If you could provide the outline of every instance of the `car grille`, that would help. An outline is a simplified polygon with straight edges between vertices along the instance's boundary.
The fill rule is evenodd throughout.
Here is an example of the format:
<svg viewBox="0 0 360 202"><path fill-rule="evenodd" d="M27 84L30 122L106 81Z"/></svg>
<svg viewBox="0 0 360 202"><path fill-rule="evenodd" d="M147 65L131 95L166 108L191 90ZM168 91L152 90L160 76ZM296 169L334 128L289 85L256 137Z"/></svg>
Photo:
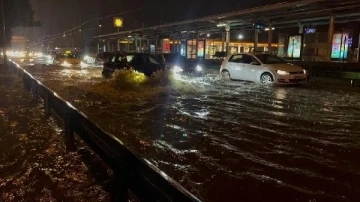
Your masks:
<svg viewBox="0 0 360 202"><path fill-rule="evenodd" d="M298 72L288 72L291 74L304 74L304 72L302 71Z"/></svg>

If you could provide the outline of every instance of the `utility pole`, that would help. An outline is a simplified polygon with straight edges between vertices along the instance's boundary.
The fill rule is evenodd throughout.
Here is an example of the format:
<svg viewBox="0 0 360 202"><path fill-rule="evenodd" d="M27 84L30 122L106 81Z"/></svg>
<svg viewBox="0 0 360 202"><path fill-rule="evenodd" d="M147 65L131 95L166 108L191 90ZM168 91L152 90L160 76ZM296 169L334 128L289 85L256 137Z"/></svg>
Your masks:
<svg viewBox="0 0 360 202"><path fill-rule="evenodd" d="M2 30L3 46L3 51L4 65L8 66L7 65L7 61L6 50L6 26L5 21L4 4L4 0L0 0L1 1L0 4L2 5L0 5L2 21Z"/></svg>

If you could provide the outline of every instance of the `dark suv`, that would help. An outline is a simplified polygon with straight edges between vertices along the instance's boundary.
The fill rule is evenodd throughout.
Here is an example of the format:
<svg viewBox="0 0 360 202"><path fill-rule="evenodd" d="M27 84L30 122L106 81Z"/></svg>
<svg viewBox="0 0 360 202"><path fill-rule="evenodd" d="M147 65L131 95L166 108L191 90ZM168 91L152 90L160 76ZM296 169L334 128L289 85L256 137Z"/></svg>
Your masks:
<svg viewBox="0 0 360 202"><path fill-rule="evenodd" d="M109 59L108 61L103 64L103 69L102 73L105 78L109 78L116 71L114 70L123 69L129 69L131 68L139 72L143 73L147 76L150 76L155 72L159 70L164 70L167 66L154 56L149 54L143 53L114 53Z"/></svg>

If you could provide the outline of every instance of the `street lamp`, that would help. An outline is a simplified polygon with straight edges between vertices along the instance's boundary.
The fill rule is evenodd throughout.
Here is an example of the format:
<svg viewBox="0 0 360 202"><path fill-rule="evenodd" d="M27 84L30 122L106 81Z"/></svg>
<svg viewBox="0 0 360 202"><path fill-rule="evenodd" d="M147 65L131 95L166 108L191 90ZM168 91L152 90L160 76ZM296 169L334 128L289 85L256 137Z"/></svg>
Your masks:
<svg viewBox="0 0 360 202"><path fill-rule="evenodd" d="M103 27L101 26L103 25L99 24L99 28Z"/></svg>
<svg viewBox="0 0 360 202"><path fill-rule="evenodd" d="M210 37L210 34L208 32L207 37Z"/></svg>
<svg viewBox="0 0 360 202"><path fill-rule="evenodd" d="M239 40L243 39L243 35L241 34L239 34L238 37L238 39L241 39Z"/></svg>

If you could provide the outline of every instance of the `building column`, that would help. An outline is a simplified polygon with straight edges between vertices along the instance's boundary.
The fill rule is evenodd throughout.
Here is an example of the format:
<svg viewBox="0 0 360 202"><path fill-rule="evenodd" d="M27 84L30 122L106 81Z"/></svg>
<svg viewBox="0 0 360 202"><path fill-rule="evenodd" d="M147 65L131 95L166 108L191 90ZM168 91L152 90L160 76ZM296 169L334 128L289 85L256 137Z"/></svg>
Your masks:
<svg viewBox="0 0 360 202"><path fill-rule="evenodd" d="M158 37L156 34L155 39L155 54L157 54L158 50Z"/></svg>
<svg viewBox="0 0 360 202"><path fill-rule="evenodd" d="M228 26L225 28L226 32L226 55L229 55L230 53L230 26Z"/></svg>
<svg viewBox="0 0 360 202"><path fill-rule="evenodd" d="M173 34L171 35L172 41L172 46L173 44L171 51L172 53L176 53L176 42L175 44L176 40L176 36Z"/></svg>
<svg viewBox="0 0 360 202"><path fill-rule="evenodd" d="M135 49L136 52L138 52L138 44L137 39L134 39Z"/></svg>
<svg viewBox="0 0 360 202"><path fill-rule="evenodd" d="M273 27L271 23L269 24L268 39L268 50L271 54L272 50L271 52L272 42L272 29Z"/></svg>
<svg viewBox="0 0 360 202"><path fill-rule="evenodd" d="M330 18L329 26L328 35L328 48L327 61L331 61L332 44L332 41L334 33L334 15L331 15Z"/></svg>
<svg viewBox="0 0 360 202"><path fill-rule="evenodd" d="M117 44L117 51L120 51L120 39L118 39L116 40Z"/></svg>
<svg viewBox="0 0 360 202"><path fill-rule="evenodd" d="M254 40L254 53L258 48L258 38L259 30L257 29L255 29Z"/></svg>
<svg viewBox="0 0 360 202"><path fill-rule="evenodd" d="M139 39L139 43L140 49L139 47L139 52L142 52L142 38Z"/></svg>
<svg viewBox="0 0 360 202"><path fill-rule="evenodd" d="M224 52L225 50L225 42L224 44L225 38L225 34L223 31L222 36L222 47L221 51Z"/></svg>
<svg viewBox="0 0 360 202"><path fill-rule="evenodd" d="M147 42L147 52L150 53L150 39L148 37Z"/></svg>
<svg viewBox="0 0 360 202"><path fill-rule="evenodd" d="M179 53L180 53L180 37L178 34L176 38L177 42L176 47L176 52Z"/></svg>
<svg viewBox="0 0 360 202"><path fill-rule="evenodd" d="M107 40L106 43L106 50L107 52L111 52L110 44L110 40Z"/></svg>

